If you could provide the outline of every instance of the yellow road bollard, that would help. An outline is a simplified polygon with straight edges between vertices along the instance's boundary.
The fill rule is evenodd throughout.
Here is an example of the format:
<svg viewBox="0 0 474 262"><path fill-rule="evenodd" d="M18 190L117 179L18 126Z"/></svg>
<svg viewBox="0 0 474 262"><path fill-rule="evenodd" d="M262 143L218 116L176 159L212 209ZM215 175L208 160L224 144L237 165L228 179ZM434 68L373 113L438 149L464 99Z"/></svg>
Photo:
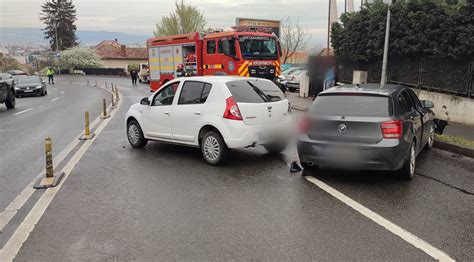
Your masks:
<svg viewBox="0 0 474 262"><path fill-rule="evenodd" d="M120 99L118 89L116 84L115 89L115 91L114 91L116 99L116 101L119 101Z"/></svg>
<svg viewBox="0 0 474 262"><path fill-rule="evenodd" d="M52 141L50 137L46 137L45 140L45 154L46 162L45 177L39 179L34 186L34 188L38 189L42 189L52 187L54 187L58 185L64 175L64 173L63 172L58 175L54 172L53 165L52 143Z"/></svg>
<svg viewBox="0 0 474 262"><path fill-rule="evenodd" d="M49 178L53 177L54 175L53 168L52 149L52 142L50 137L46 137L45 140L45 147L46 165L46 177Z"/></svg>
<svg viewBox="0 0 474 262"><path fill-rule="evenodd" d="M89 112L87 110L85 113L85 127L83 136L78 140L89 140L93 138L95 134L90 132L89 116Z"/></svg>
<svg viewBox="0 0 474 262"><path fill-rule="evenodd" d="M115 109L117 108L114 96L114 94L112 91L111 96L111 109Z"/></svg>
<svg viewBox="0 0 474 262"><path fill-rule="evenodd" d="M107 112L106 99L103 99L103 111L101 115L101 119L106 119L110 117L110 116Z"/></svg>

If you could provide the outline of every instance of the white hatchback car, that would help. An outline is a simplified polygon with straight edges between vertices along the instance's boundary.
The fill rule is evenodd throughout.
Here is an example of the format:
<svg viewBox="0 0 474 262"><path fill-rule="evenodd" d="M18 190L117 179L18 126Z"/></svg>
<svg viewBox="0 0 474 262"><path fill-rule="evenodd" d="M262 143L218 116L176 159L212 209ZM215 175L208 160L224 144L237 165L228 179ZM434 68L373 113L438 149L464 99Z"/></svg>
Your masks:
<svg viewBox="0 0 474 262"><path fill-rule="evenodd" d="M143 98L139 104L132 105L126 115L127 134L130 144L135 148L140 148L146 146L148 140L154 140L197 147L200 147L204 158L210 165L216 165L225 160L229 149L251 147L258 144L262 145L271 153L281 152L285 149L291 130L291 112L289 103L279 88L267 79L221 76L200 77L179 78L169 82L149 97Z"/></svg>

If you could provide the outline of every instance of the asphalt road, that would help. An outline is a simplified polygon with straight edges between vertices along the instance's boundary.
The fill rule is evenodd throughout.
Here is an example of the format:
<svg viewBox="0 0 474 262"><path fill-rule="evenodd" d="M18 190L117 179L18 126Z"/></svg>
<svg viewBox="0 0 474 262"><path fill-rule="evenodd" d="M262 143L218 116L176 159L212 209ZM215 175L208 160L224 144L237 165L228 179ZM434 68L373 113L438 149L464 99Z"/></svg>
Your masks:
<svg viewBox="0 0 474 262"><path fill-rule="evenodd" d="M37 211L39 204L30 203L6 229L3 244L21 234L17 228L29 228L20 218L38 215L42 217L27 238L16 257L15 261L56 261L111 260L115 261L210 260L320 260L423 261L433 259L430 255L385 228L383 223L371 220L369 215L360 213L311 182L299 173L289 173L286 159L293 157L294 149L289 149L287 155L271 156L261 148L232 151L230 163L221 167L211 167L202 160L199 150L160 143L149 143L145 149L137 150L130 147L125 137L124 114L130 105L149 93L146 86L132 87L127 79L113 78L89 78L101 82L114 82L118 84L123 98L122 105L80 159L44 213ZM316 178L434 247L445 252L454 259L468 262L474 258L473 240L474 226L474 160L456 156L437 149L419 155L417 175L412 182L405 182L386 172L347 172L331 170L304 173L311 178ZM24 164L18 156L9 160L24 169ZM84 82L84 78L77 77L66 79L75 82ZM87 98L94 89L90 86L84 94ZM30 160L40 167L43 160ZM29 179L39 171L34 169ZM0 111L0 119L6 118ZM47 196L43 194L38 202Z"/></svg>
<svg viewBox="0 0 474 262"><path fill-rule="evenodd" d="M48 95L43 97L38 96L17 98L15 109L7 110L5 106L0 104L0 182L0 210L3 210L44 167L44 138L49 135L53 140L53 152L58 153L76 137L84 129L84 112L88 110L92 119L98 116L102 107L102 98L109 98L109 93L100 88L81 85L72 85L66 82L62 83L57 81L56 85L48 85Z"/></svg>

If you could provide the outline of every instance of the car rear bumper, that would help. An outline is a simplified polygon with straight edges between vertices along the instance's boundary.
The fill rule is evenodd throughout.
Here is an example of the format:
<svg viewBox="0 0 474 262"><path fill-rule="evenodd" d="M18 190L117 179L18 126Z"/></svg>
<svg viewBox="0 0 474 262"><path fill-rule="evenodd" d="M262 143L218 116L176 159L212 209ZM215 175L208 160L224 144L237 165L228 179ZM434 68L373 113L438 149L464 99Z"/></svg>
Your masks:
<svg viewBox="0 0 474 262"><path fill-rule="evenodd" d="M291 116L287 116L284 120L275 123L255 125L246 125L241 121L228 120L234 122L226 126L222 133L227 146L230 148L243 148L253 146L259 144L270 144L278 141L285 142L289 137L291 133Z"/></svg>
<svg viewBox="0 0 474 262"><path fill-rule="evenodd" d="M298 154L301 162L316 165L341 168L369 170L396 170L401 168L407 157L409 145L405 143L390 139L385 139L376 144L359 144L355 143L347 144L333 143L325 141L318 141L309 139L306 135L298 138L297 148Z"/></svg>

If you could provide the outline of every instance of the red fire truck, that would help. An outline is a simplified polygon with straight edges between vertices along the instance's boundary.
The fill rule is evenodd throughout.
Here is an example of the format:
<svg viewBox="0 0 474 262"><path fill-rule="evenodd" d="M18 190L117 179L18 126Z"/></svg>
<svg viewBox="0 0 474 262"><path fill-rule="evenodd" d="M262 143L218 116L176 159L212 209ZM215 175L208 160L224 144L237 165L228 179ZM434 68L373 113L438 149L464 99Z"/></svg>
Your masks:
<svg viewBox="0 0 474 262"><path fill-rule="evenodd" d="M150 75L150 85L151 91L155 91L168 81L177 77L193 75L201 76L206 75L236 75L266 78L272 80L281 73L280 60L281 50L278 38L273 34L266 32L252 32L236 30L234 31L210 33L205 34L195 33L152 38L147 40Z"/></svg>

